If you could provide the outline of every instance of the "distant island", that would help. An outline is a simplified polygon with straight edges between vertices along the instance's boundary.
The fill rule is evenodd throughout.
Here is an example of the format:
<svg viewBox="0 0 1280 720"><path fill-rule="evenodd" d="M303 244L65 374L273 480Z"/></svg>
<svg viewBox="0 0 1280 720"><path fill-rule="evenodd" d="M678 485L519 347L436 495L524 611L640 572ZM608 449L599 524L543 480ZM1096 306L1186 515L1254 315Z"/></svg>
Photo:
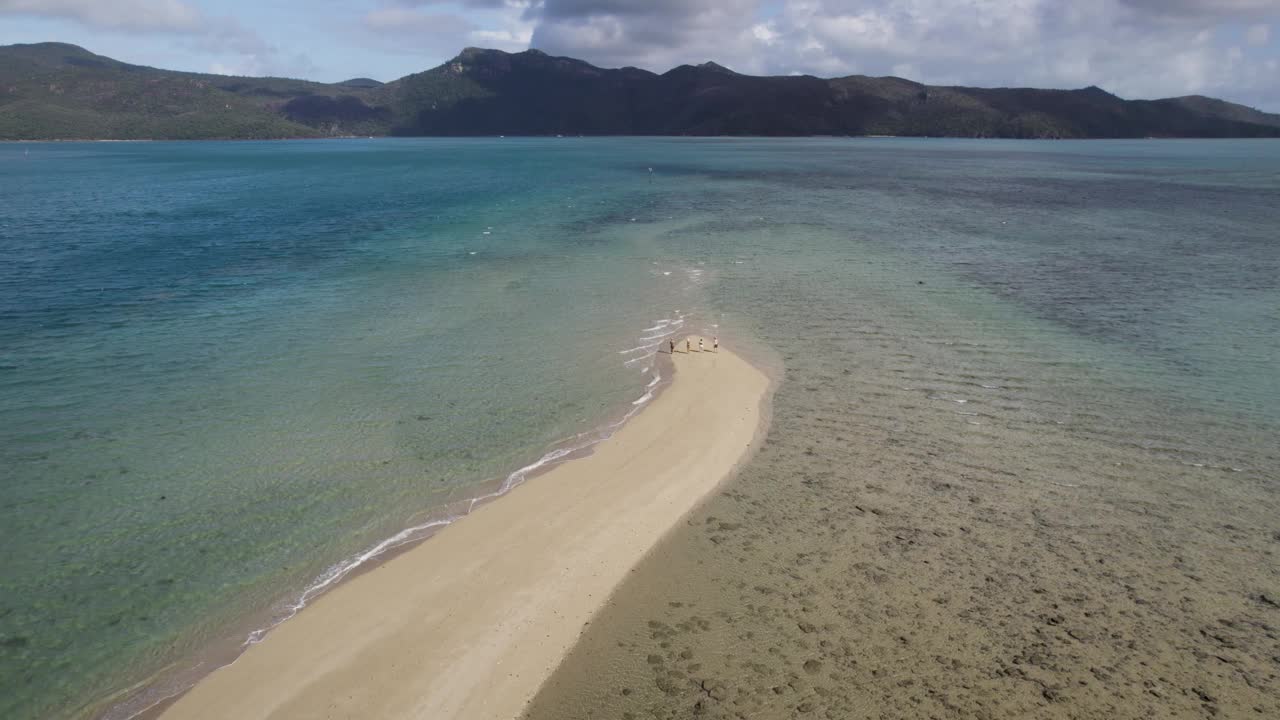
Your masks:
<svg viewBox="0 0 1280 720"><path fill-rule="evenodd" d="M0 140L131 139L261 139L354 136L617 135L769 136L874 135L987 138L1193 138L1280 137L1280 116L1201 95L1154 100L1124 100L1097 87L1072 90L931 86L895 77L748 76L716 64L683 65L661 74L635 68L603 69L573 58L553 57L536 50L513 53L469 47L441 66L385 83L363 77L332 84L280 78L252 78L170 71L124 63L63 42L0 46Z"/></svg>

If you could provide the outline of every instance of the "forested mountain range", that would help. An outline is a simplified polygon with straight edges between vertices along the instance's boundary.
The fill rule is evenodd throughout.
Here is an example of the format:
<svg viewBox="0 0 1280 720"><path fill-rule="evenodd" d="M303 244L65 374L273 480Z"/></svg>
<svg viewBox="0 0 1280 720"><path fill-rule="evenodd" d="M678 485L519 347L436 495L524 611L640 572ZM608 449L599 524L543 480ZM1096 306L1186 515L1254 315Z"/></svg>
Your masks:
<svg viewBox="0 0 1280 720"><path fill-rule="evenodd" d="M1096 87L1073 90L931 86L895 77L748 76L713 63L683 65L661 74L635 68L603 69L575 59L549 56L535 49L517 53L469 48L441 66L385 83L361 77L337 83L178 72L127 64L66 43L0 45L0 140L73 139L231 139L390 135L413 136L524 135L890 135L1027 138L1280 137L1280 116L1202 96L1127 101Z"/></svg>

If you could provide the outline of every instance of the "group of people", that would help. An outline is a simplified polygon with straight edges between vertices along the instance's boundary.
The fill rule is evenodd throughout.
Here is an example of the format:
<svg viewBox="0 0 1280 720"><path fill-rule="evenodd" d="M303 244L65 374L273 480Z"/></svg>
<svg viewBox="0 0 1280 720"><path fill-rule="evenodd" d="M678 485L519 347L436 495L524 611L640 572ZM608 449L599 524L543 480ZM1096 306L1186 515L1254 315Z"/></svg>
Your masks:
<svg viewBox="0 0 1280 720"><path fill-rule="evenodd" d="M713 352L718 352L719 343L718 340L718 336L713 337ZM671 354L675 354L675 342L672 338L669 342L669 350ZM691 339L686 337L686 353L691 352ZM700 337L699 340L699 352L705 351L704 343L704 339Z"/></svg>

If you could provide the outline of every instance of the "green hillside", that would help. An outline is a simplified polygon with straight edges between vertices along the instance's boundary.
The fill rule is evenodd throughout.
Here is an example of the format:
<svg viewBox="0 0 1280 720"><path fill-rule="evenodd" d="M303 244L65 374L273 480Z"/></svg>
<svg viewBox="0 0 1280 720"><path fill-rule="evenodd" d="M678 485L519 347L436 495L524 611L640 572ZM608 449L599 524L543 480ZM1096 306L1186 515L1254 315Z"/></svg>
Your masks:
<svg viewBox="0 0 1280 720"><path fill-rule="evenodd" d="M300 115L290 118L289 103L300 98L336 99L371 92L369 87L324 84L281 78L254 78L175 72L128 64L94 54L76 46L58 43L0 46L0 139L225 139L315 137L326 135L385 133L385 122L337 122L330 118Z"/></svg>
<svg viewBox="0 0 1280 720"><path fill-rule="evenodd" d="M1216 99L1194 96L1151 101L1127 101L1096 87L1068 90L928 86L901 78L856 76L828 79L805 76L759 77L739 74L714 63L680 66L660 75L636 68L602 69L572 58L552 57L536 50L515 53L469 48L441 66L386 83L362 77L332 84L281 78L238 77L169 71L123 63L65 43L0 46L0 140L75 139L189 139L296 138L356 135L819 135L892 135L1027 138L1280 137L1280 116Z"/></svg>

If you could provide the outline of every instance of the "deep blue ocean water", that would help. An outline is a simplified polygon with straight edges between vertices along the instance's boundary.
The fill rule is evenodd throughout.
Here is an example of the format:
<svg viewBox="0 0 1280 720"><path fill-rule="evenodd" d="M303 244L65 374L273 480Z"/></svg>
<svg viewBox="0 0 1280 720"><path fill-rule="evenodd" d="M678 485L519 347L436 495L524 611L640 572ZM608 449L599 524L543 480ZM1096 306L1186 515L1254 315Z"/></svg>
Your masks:
<svg viewBox="0 0 1280 720"><path fill-rule="evenodd" d="M1280 145L1263 141L1022 142L887 139L406 139L232 143L0 144L0 572L0 716L19 719L89 715L130 696L116 693L156 675L165 689L212 643L239 641L288 613L304 591L401 529L440 519L554 448L599 437L591 432L633 410L653 379L652 345L675 325L749 346L770 334L770 277L811 277L824 297L933 309L898 321L951 342L992 343L1056 356L1105 385L1062 389L1072 403L1110 402L1096 431L1167 443L1191 462L1243 464L1232 448L1271 443L1280 421Z"/></svg>

